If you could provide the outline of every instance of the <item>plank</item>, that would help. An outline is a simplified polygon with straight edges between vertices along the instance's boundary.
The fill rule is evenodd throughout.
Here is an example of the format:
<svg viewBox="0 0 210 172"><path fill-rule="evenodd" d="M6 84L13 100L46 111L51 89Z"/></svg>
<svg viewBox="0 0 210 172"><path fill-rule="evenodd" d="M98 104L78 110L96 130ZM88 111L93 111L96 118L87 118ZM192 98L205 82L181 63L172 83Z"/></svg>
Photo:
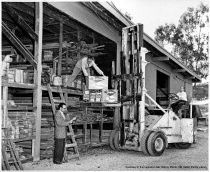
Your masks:
<svg viewBox="0 0 210 172"><path fill-rule="evenodd" d="M31 53L16 36L12 32L6 24L6 22L5 24L2 20L2 31L3 33L11 42L20 52L32 65L36 70L37 66L37 62L34 59L33 55Z"/></svg>
<svg viewBox="0 0 210 172"><path fill-rule="evenodd" d="M7 9L7 11L11 17L12 17L14 21L18 23L25 32L29 34L29 35L32 39L37 41L38 40L38 36L34 31L24 20L15 10L6 3L3 3L3 7Z"/></svg>

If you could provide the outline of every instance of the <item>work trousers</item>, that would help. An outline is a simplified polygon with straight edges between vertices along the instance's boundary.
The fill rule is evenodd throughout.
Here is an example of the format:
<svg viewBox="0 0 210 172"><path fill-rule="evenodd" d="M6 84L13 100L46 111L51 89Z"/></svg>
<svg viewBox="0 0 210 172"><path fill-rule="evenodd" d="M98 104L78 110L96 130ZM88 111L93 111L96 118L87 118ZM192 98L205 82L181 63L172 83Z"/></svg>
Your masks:
<svg viewBox="0 0 210 172"><path fill-rule="evenodd" d="M178 114L178 112L181 107L181 106L185 105L187 101L182 100L178 100L178 101L172 104L171 105L172 108L175 113Z"/></svg>
<svg viewBox="0 0 210 172"><path fill-rule="evenodd" d="M75 66L73 70L73 71L72 75L69 76L68 81L68 85L72 85L71 84L75 79L77 76L82 70L76 66ZM90 70L88 67L86 70L88 74L89 76L90 74ZM86 82L87 82L87 81L86 80Z"/></svg>
<svg viewBox="0 0 210 172"><path fill-rule="evenodd" d="M53 162L57 164L63 163L62 162L64 156L65 142L65 138L60 138L62 139L55 138L54 151Z"/></svg>

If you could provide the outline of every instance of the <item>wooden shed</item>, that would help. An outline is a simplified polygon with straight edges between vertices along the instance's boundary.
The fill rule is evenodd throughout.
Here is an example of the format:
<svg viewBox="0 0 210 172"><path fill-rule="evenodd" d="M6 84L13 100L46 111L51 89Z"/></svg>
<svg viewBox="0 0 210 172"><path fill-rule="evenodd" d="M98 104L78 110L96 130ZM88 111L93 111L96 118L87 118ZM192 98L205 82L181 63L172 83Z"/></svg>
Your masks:
<svg viewBox="0 0 210 172"><path fill-rule="evenodd" d="M113 64L115 64L116 74L120 74L120 63L122 44L121 46L122 32L122 28L134 24L119 11L113 4L106 2L65 2L58 2L2 2L2 55L6 55L10 53L18 54L18 59L10 64L11 67L21 69L25 71L31 76L30 80L25 83L12 83L2 82L4 107L2 110L6 115L9 111L13 113L22 111L33 112L35 119L35 134L31 137L22 141L31 141L25 143L25 148L31 148L33 160L40 160L40 145L45 143L41 141L41 134L45 129L42 125L52 122L52 114L43 107L47 102L46 86L41 83L41 74L43 66L53 67L53 60L58 59L58 67L56 73L59 75L67 75L71 73L78 57L77 54L73 54L69 48L75 42L84 41L89 44L105 45L102 53L96 54L95 60L98 65L110 79L109 82L109 88L113 88L111 80ZM146 55L146 59L148 63L146 67L146 87L148 94L162 106L168 106L166 93L177 93L182 85L185 87L189 100L192 98L192 83L202 81L197 75L182 64L172 55L146 34L144 32L143 37L143 46L149 51ZM62 88L68 97L72 97L69 101L75 106L74 102L81 100L82 90L81 88ZM7 100L13 99L20 103L24 104L21 109L7 107ZM115 119L111 122L116 124L119 118L118 108L112 115ZM53 56L48 59L43 55L46 53L51 54L53 51ZM32 144L32 148L27 145Z"/></svg>

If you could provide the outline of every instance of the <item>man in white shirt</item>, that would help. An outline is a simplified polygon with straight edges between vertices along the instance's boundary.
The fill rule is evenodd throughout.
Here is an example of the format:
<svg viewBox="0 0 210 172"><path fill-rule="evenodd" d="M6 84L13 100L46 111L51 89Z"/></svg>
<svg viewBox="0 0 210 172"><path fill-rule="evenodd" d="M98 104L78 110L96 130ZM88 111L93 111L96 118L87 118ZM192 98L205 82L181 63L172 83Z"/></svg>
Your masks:
<svg viewBox="0 0 210 172"><path fill-rule="evenodd" d="M184 92L184 87L182 85L181 90L181 92L178 92L177 95L179 98L179 100L187 101L187 95L185 91Z"/></svg>
<svg viewBox="0 0 210 172"><path fill-rule="evenodd" d="M88 68L93 67L98 73L99 74L104 76L104 74L100 69L95 63L92 57L90 56L86 56L84 57L77 62L75 66L72 74L68 79L68 84L70 85L75 79L80 72L83 71L85 77L89 76L90 74L90 69Z"/></svg>

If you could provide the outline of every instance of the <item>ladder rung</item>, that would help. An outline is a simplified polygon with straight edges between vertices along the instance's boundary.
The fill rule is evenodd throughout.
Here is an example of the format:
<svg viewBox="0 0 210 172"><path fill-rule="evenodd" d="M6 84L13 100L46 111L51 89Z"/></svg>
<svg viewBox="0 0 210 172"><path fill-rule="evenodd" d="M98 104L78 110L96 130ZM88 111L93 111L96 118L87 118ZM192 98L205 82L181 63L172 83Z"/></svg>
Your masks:
<svg viewBox="0 0 210 172"><path fill-rule="evenodd" d="M65 101L63 100L57 99L53 99L55 103L65 103Z"/></svg>
<svg viewBox="0 0 210 172"><path fill-rule="evenodd" d="M69 132L68 131L67 136L74 136L74 133L73 132Z"/></svg>
<svg viewBox="0 0 210 172"><path fill-rule="evenodd" d="M83 134L79 134L75 135L76 138L83 137L85 135Z"/></svg>
<svg viewBox="0 0 210 172"><path fill-rule="evenodd" d="M65 148L66 146L66 148L77 147L77 144L76 143L72 143L70 144L66 144Z"/></svg>

